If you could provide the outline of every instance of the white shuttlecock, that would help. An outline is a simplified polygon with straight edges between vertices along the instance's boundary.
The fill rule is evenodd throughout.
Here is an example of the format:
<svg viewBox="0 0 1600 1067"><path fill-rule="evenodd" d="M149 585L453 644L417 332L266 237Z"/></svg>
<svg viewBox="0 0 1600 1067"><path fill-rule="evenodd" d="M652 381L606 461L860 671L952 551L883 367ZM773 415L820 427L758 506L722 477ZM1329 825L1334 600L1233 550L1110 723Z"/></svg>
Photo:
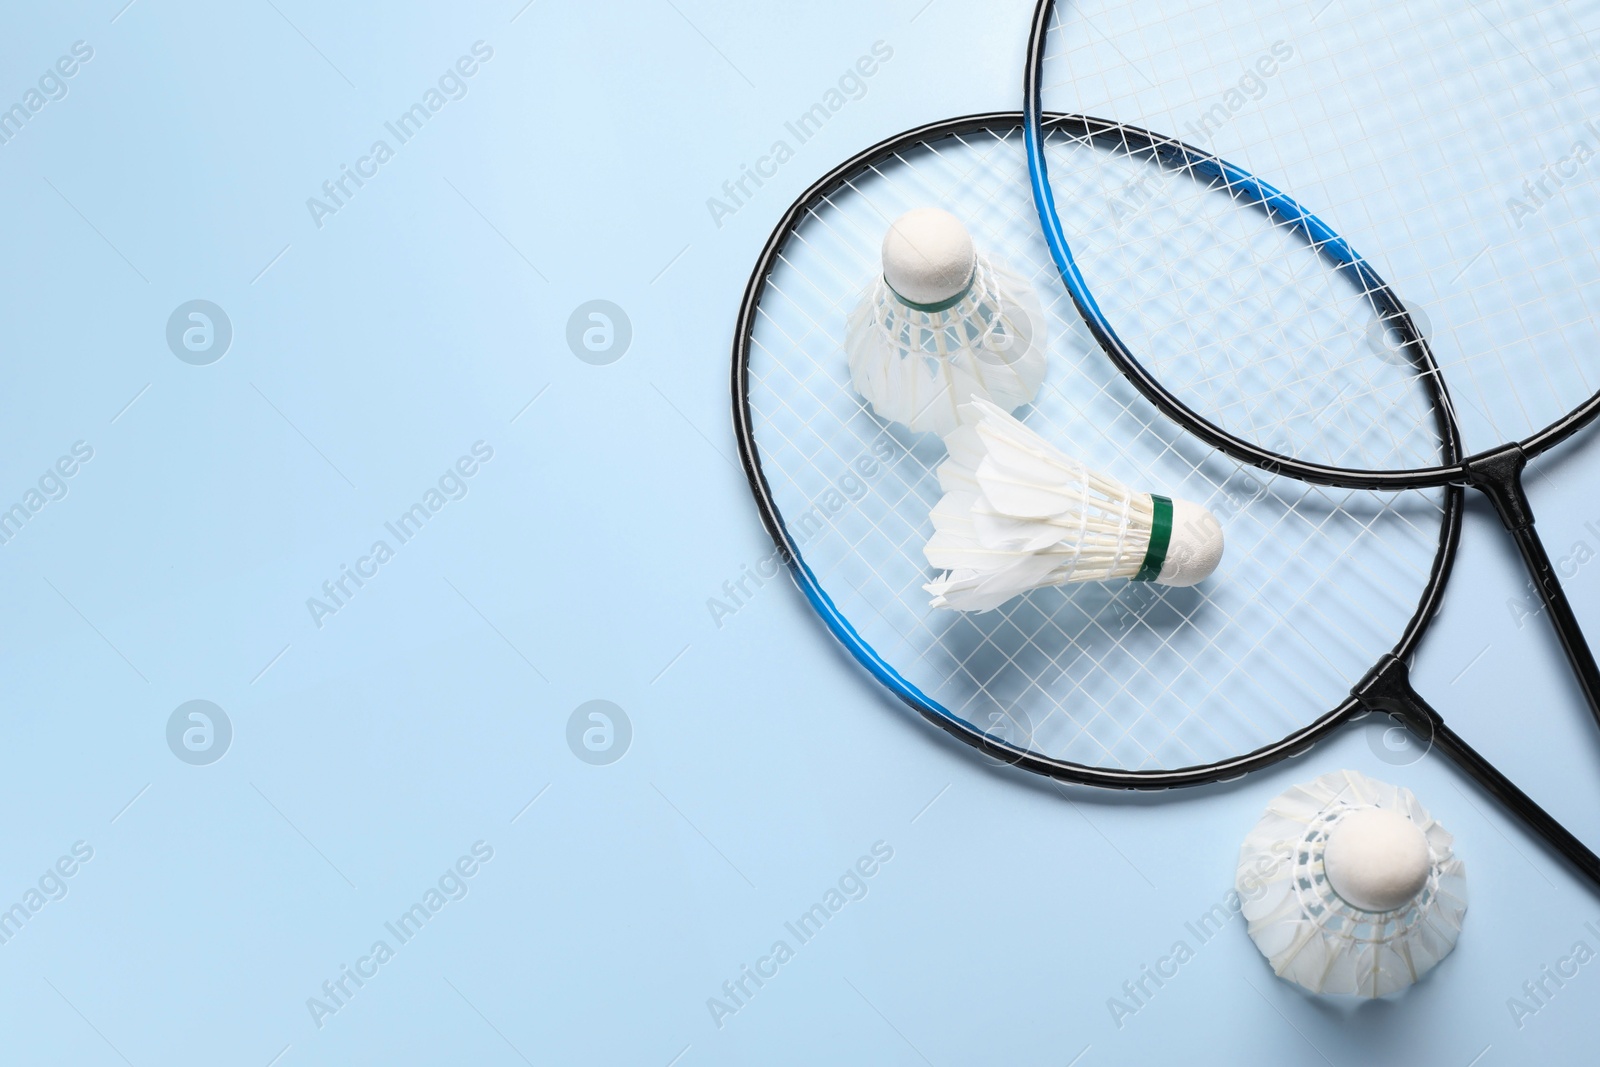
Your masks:
<svg viewBox="0 0 1600 1067"><path fill-rule="evenodd" d="M1452 854L1452 836L1435 823L1409 790L1371 779L1353 771L1340 771L1291 789L1274 799L1241 847L1236 884L1250 936L1278 975L1313 992L1378 997L1412 985L1454 949L1467 907L1464 864Z"/></svg>
<svg viewBox="0 0 1600 1067"><path fill-rule="evenodd" d="M1122 578L1179 586L1195 585L1211 574L1220 562L1224 545L1220 524L1204 506L1136 491L1066 455L995 404L976 399L962 408L963 423L945 438L949 454L937 472L944 495L931 513L935 530L923 551L930 564L947 572L923 588L933 595L932 606L965 611L986 611L1037 587Z"/></svg>
<svg viewBox="0 0 1600 1067"><path fill-rule="evenodd" d="M936 207L908 211L891 225L882 246L883 271L848 318L845 345L854 386L880 417L919 432L949 433L958 423L957 407L973 397L989 399L1010 411L1033 400L1046 371L1045 318L1030 284L996 260L977 253L967 229L953 215Z"/></svg>

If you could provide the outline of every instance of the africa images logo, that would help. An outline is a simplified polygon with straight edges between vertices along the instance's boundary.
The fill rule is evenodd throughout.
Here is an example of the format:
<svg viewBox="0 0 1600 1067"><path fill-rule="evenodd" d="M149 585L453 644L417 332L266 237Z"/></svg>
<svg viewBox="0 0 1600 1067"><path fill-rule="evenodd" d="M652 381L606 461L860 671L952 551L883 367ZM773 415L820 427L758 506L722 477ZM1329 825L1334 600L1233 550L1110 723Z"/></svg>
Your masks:
<svg viewBox="0 0 1600 1067"><path fill-rule="evenodd" d="M755 159L753 165L741 163L739 174L723 182L719 193L707 198L706 204L711 220L721 230L726 218L735 214L752 199L757 191L778 174L779 168L795 156L795 148L814 138L828 121L851 101L863 99L868 91L868 81L894 56L894 49L882 39L871 44L870 53L859 57L822 95L821 99L784 124L784 130L794 143L782 137L775 139L768 152Z"/></svg>
<svg viewBox="0 0 1600 1067"><path fill-rule="evenodd" d="M167 722L166 737L169 748L178 759L193 766L205 766L220 760L230 747L233 735L231 720L221 707L208 700L198 699L185 702L173 711Z"/></svg>
<svg viewBox="0 0 1600 1067"><path fill-rule="evenodd" d="M166 339L170 350L183 362L196 366L207 366L220 360L229 350L233 336L231 321L221 307L209 300L197 299L180 304L170 315L166 328Z"/></svg>
<svg viewBox="0 0 1600 1067"><path fill-rule="evenodd" d="M495 849L481 838L472 844L469 854L463 854L440 874L436 881L394 919L383 924L386 935L374 940L367 953L356 958L353 965L342 964L336 977L323 981L319 994L307 998L305 1004L312 1021L320 1031L326 1024L326 1020L345 1008L366 983L379 975L382 967L394 959L399 949L414 939L448 904L463 900L469 895L471 882L494 857Z"/></svg>
<svg viewBox="0 0 1600 1067"><path fill-rule="evenodd" d="M384 126L394 144L381 137L372 142L367 153L357 158L353 167L342 163L337 176L323 182L320 196L307 197L306 206L311 220L319 231L324 227L326 218L338 214L367 182L377 177L381 168L395 157L397 149L417 136L434 115L442 111L449 102L463 100L469 91L468 83L494 55L494 49L482 39L471 45L470 55L463 54L426 89L421 97Z"/></svg>
<svg viewBox="0 0 1600 1067"><path fill-rule="evenodd" d="M870 853L859 856L817 900L794 919L783 924L787 936L774 940L767 953L755 959L754 966L742 964L736 976L724 982L718 996L707 997L706 1006L711 1020L718 1030L725 1028L727 1019L738 1014L768 982L776 978L782 968L795 958L798 950L816 937L827 923L850 903L865 899L870 890L870 882L896 854L893 847L883 839L871 844Z"/></svg>

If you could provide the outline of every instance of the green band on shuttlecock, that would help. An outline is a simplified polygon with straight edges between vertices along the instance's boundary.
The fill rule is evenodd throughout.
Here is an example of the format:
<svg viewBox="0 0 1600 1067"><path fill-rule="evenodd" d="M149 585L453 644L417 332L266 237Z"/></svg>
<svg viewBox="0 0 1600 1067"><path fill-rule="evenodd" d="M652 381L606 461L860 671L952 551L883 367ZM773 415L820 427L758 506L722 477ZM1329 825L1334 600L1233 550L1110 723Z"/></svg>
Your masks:
<svg viewBox="0 0 1600 1067"><path fill-rule="evenodd" d="M960 303L970 292L976 279L976 263L967 281L958 293L946 300L933 303L923 304L912 301L901 294L885 279L885 285L896 299L909 308L926 313L935 313L950 309Z"/></svg>
<svg viewBox="0 0 1600 1067"><path fill-rule="evenodd" d="M1132 581L1154 581L1160 573L1164 564L1171 539L1173 516L1173 505L1171 499L1163 496L1152 494L1153 516L1149 544L1141 567Z"/></svg>

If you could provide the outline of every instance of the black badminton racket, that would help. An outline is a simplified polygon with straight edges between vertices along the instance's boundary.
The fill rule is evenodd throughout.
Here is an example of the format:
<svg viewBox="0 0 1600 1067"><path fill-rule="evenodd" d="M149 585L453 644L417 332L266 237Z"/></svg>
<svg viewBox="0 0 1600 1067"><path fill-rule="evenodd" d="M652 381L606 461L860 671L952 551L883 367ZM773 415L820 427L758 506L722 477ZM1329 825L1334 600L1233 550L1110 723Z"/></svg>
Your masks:
<svg viewBox="0 0 1600 1067"><path fill-rule="evenodd" d="M1078 310L1104 351L1144 396L1188 431L1240 461L1314 484L1392 490L1462 485L1483 491L1512 536L1592 714L1600 723L1600 671L1537 530L1522 478L1526 462L1575 434L1600 414L1600 138L1599 6L1504 0L1491 4L1365 0L1205 0L1181 3L1113 0L1067 5L1040 0L1032 28L1025 87L1031 179L1046 238ZM1413 422L1418 396L1440 405L1459 427L1468 455L1413 463L1396 456L1378 464L1354 442ZM1429 713L1401 686L1368 700L1422 722ZM1049 119L1044 110L1071 106L1116 120ZM1419 394L1408 377L1439 383ZM1315 217L1279 189L1318 207Z"/></svg>

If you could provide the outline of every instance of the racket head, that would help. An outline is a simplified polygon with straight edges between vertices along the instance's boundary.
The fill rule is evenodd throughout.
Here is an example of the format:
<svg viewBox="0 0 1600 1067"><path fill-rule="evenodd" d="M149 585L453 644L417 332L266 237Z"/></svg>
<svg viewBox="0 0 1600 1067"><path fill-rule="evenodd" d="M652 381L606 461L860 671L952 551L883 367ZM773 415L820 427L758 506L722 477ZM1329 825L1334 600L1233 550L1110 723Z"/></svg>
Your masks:
<svg viewBox="0 0 1600 1067"><path fill-rule="evenodd" d="M1386 469L1364 468L1332 449L1308 450L1306 440L1271 439L1236 414L1260 405L1275 390L1307 421L1343 423L1346 435L1374 432L1416 416L1413 391L1395 387L1393 369L1438 377L1442 407L1426 416L1459 426L1465 453L1519 441L1530 456L1566 438L1600 413L1600 363L1581 358L1589 339L1600 343L1600 261L1588 236L1600 241L1600 183L1568 183L1561 227L1504 226L1483 220L1509 168L1540 154L1574 119L1575 98L1600 89L1595 60L1566 56L1562 92L1533 74L1507 71L1529 61L1489 25L1462 35L1458 22L1480 27L1481 11L1424 0L1438 20L1405 5L1201 1L1200 5L1105 0L1069 5L1041 0L1035 12L1025 82L1031 176L1045 236L1079 311L1114 364L1168 415L1239 460L1324 484L1403 489L1465 480L1460 457L1423 463L1398 454ZM1093 132L1096 151L1046 135L1046 110L1066 104L1112 118ZM1368 291L1358 299L1330 299L1340 272ZM1314 215L1280 189L1319 205ZM1530 135L1505 115L1534 124Z"/></svg>
<svg viewBox="0 0 1600 1067"><path fill-rule="evenodd" d="M1182 432L1106 364L1061 287L1030 200L1021 113L997 113L940 121L889 139L836 167L791 205L761 253L743 297L733 349L732 397L739 452L763 521L799 588L832 634L876 681L931 722L999 760L1070 782L1148 790L1228 779L1294 754L1362 710L1348 692L1384 653L1410 654L1436 607L1453 558L1461 514L1458 489L1393 496L1318 487L1250 470ZM882 233L902 211L931 204L951 210L967 224L981 250L998 256L1036 287L1052 364L1039 398L1017 416L1061 447L1138 489L1181 495L1209 506L1224 523L1230 550L1218 575L1198 589L1167 589L1142 583L1091 583L1032 592L989 614L966 615L930 608L921 586L935 575L922 557L944 444L879 420L850 385L842 338L848 314L876 274ZM1412 425L1406 449L1448 449L1435 427Z"/></svg>

